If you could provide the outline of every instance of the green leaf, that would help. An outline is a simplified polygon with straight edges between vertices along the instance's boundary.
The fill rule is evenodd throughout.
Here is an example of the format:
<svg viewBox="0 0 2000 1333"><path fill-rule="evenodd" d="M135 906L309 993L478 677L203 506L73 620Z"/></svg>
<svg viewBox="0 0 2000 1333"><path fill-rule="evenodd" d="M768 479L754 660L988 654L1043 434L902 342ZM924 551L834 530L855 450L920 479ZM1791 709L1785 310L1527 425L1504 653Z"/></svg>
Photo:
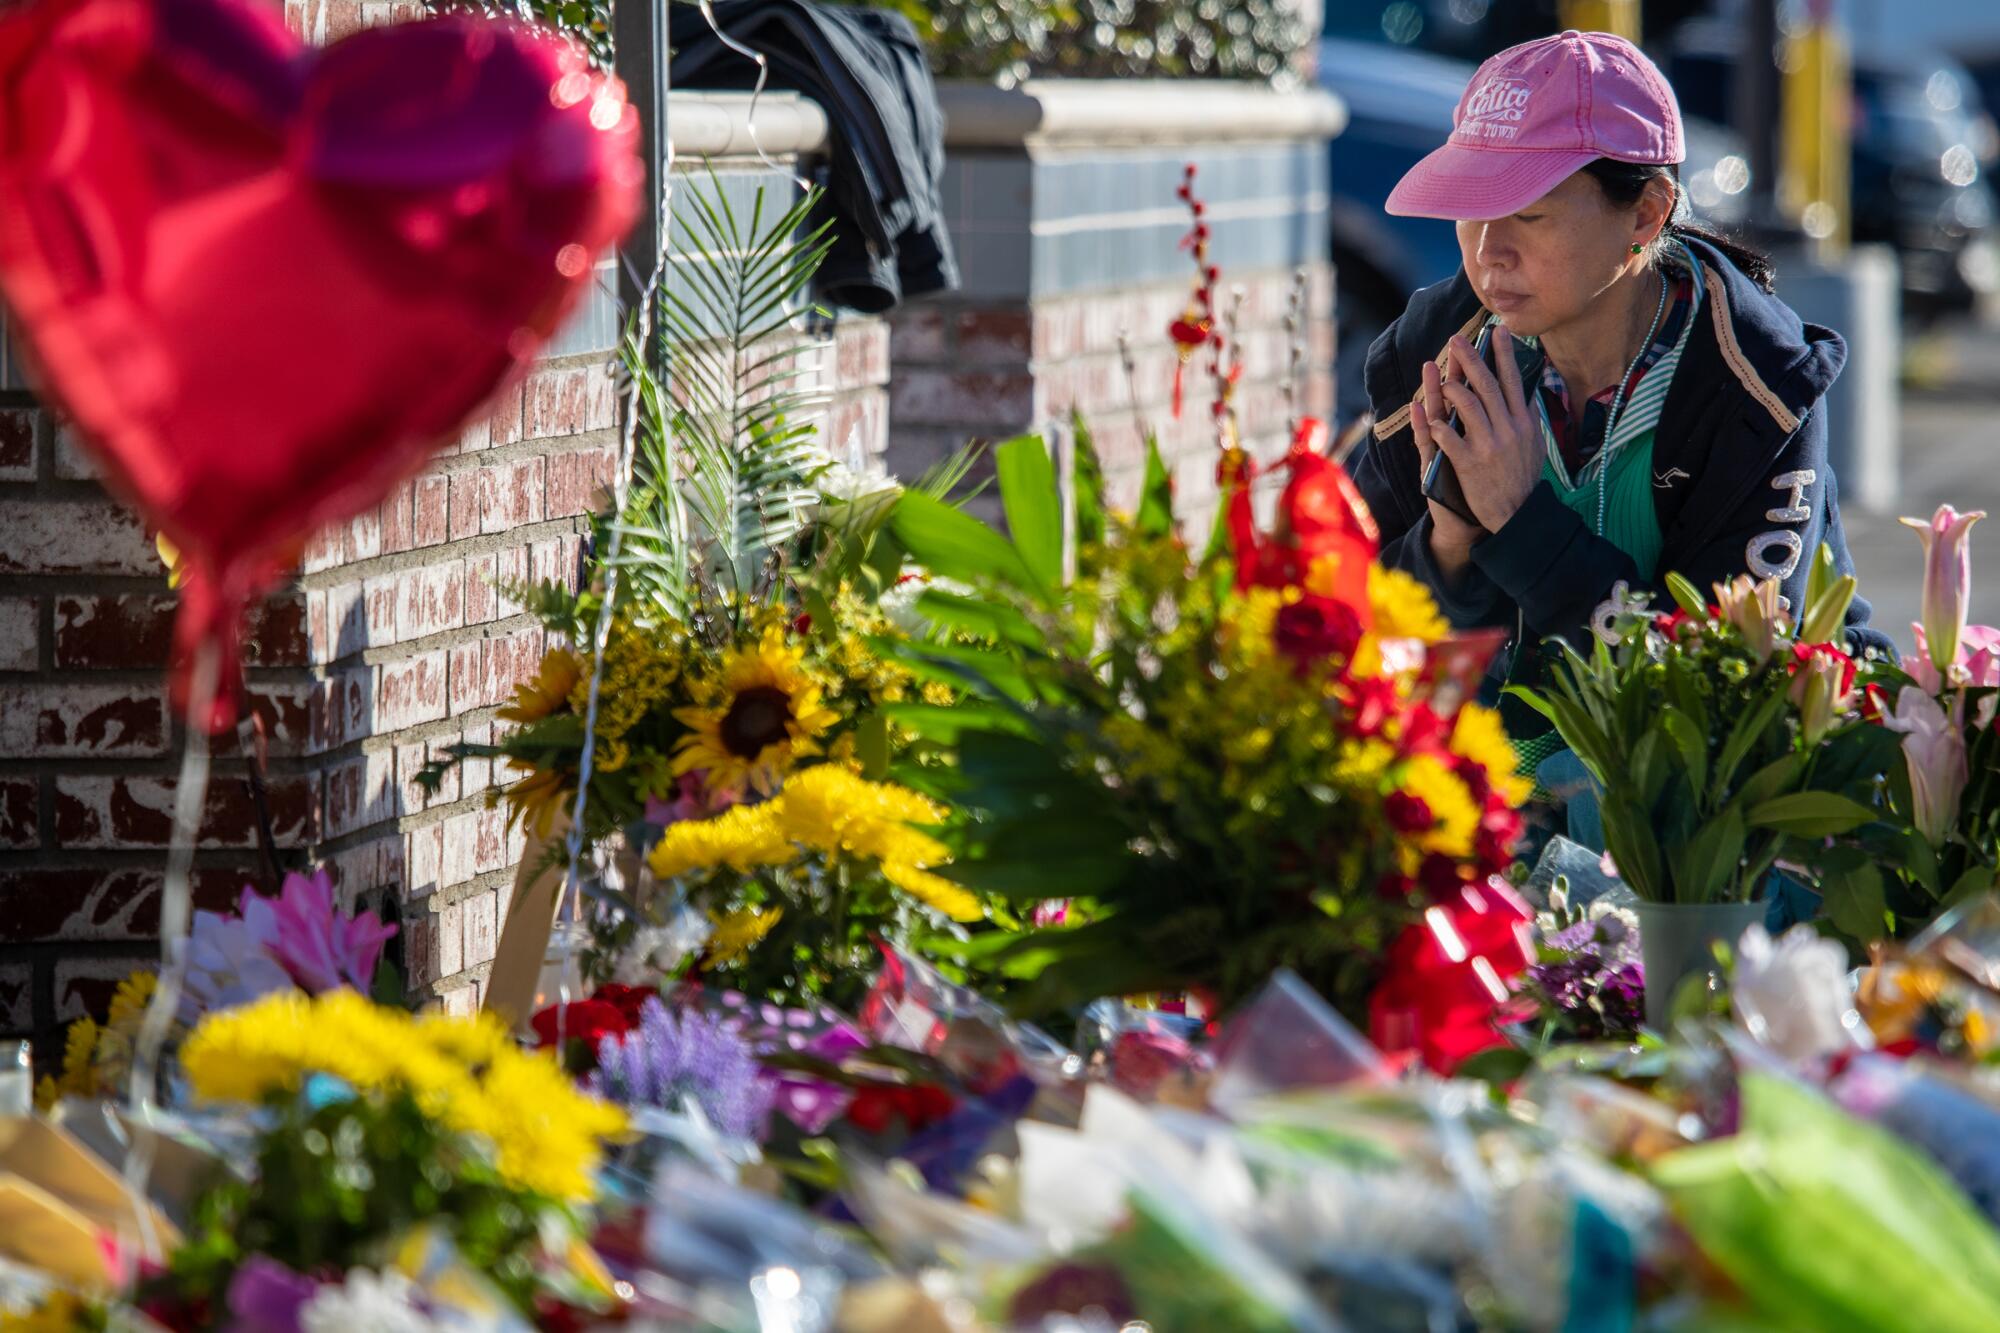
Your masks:
<svg viewBox="0 0 2000 1333"><path fill-rule="evenodd" d="M1948 909L1957 906L1973 898L1992 891L1996 882L1995 869L1989 866L1975 865L1964 871L1944 896L1941 908Z"/></svg>
<svg viewBox="0 0 2000 1333"><path fill-rule="evenodd" d="M1707 603L1695 586L1679 573L1671 572L1664 577L1667 590L1680 609L1692 617L1703 620L1707 614Z"/></svg>
<svg viewBox="0 0 2000 1333"><path fill-rule="evenodd" d="M872 781L880 781L886 777L890 760L890 745L887 719L881 712L872 712L861 716L855 735L856 755L862 766L862 777Z"/></svg>
<svg viewBox="0 0 2000 1333"><path fill-rule="evenodd" d="M1697 810L1706 787L1708 758L1707 737L1688 714L1673 706L1668 706L1660 712L1660 727L1671 741L1678 755L1690 791L1695 794Z"/></svg>
<svg viewBox="0 0 2000 1333"><path fill-rule="evenodd" d="M1712 807L1723 804L1738 769L1744 760L1759 742L1768 739L1790 702L1784 690L1775 690L1761 703L1739 718L1718 758L1712 775L1710 801Z"/></svg>
<svg viewBox="0 0 2000 1333"><path fill-rule="evenodd" d="M949 505L913 492L902 497L891 520L891 530L918 564L940 576L970 583L999 581L1045 601L1049 590L1037 578L1013 543L985 524Z"/></svg>
<svg viewBox="0 0 2000 1333"><path fill-rule="evenodd" d="M1514 1082L1532 1068L1533 1060L1527 1052L1512 1046L1497 1046L1478 1053L1459 1063L1451 1073L1454 1078L1482 1080L1497 1087Z"/></svg>
<svg viewBox="0 0 2000 1333"><path fill-rule="evenodd" d="M1045 443L1040 436L1026 435L1004 442L995 451L996 471L1009 532L1023 562L1041 587L1052 589L1061 585L1063 570L1063 525L1059 484Z"/></svg>
<svg viewBox="0 0 2000 1333"><path fill-rule="evenodd" d="M1072 408L1071 427L1074 450L1073 490L1075 510L1075 539L1079 548L1100 545L1104 542L1107 530L1104 491L1104 472L1094 442L1094 437L1080 410Z"/></svg>
<svg viewBox="0 0 2000 1333"><path fill-rule="evenodd" d="M1162 456L1157 436L1149 434L1146 441L1144 472L1137 515L1135 521L1135 532L1142 538L1155 539L1172 535L1175 529L1172 476Z"/></svg>
<svg viewBox="0 0 2000 1333"><path fill-rule="evenodd" d="M1674 857L1674 900L1683 903L1714 902L1724 897L1735 881L1747 837L1742 814L1737 807L1731 806L1696 832L1694 836Z"/></svg>
<svg viewBox="0 0 2000 1333"><path fill-rule="evenodd" d="M942 745L949 747L958 745L964 733L970 730L1008 730L1022 735L1025 725L1014 712L982 702L976 698L963 698L954 704L938 705L910 702L884 704L881 711L890 720Z"/></svg>
<svg viewBox="0 0 2000 1333"><path fill-rule="evenodd" d="M1823 874L1820 882L1825 914L1842 933L1863 944L1871 943L1883 937L1887 928L1887 911L1883 876L1875 864L1865 861Z"/></svg>
<svg viewBox="0 0 2000 1333"><path fill-rule="evenodd" d="M1044 636L1030 621L1012 606L993 598L978 598L932 589L921 594L916 603L917 611L935 623L952 626L982 639L1012 643L1032 649L1041 649L1047 644Z"/></svg>
<svg viewBox="0 0 2000 1333"><path fill-rule="evenodd" d="M1790 753L1768 764L1751 775L1743 784L1737 795L1738 800L1745 805L1754 806L1780 796L1797 781L1809 761L1810 755Z"/></svg>
<svg viewBox="0 0 2000 1333"><path fill-rule="evenodd" d="M1751 827L1776 830L1793 836L1811 838L1834 836L1849 832L1871 821L1875 814L1870 808L1843 796L1831 792L1807 791L1776 797L1749 807L1747 821Z"/></svg>

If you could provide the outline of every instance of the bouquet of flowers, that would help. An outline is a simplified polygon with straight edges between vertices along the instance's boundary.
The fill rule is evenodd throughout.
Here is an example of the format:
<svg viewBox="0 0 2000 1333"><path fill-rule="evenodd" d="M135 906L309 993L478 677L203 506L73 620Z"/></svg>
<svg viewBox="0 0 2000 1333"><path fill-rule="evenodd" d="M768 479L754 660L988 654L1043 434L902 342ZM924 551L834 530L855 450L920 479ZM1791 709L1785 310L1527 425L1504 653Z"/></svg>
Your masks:
<svg viewBox="0 0 2000 1333"><path fill-rule="evenodd" d="M274 1301L296 1311L351 1270L393 1268L404 1248L428 1233L442 1235L465 1266L489 1280L526 1316L547 1300L608 1306L608 1286L581 1247L578 1207L593 1198L601 1143L622 1133L625 1118L617 1108L578 1090L551 1058L521 1052L498 1022L405 1014L339 989L315 999L290 990L202 1020L182 1047L182 1066L198 1101L262 1107L249 1175L223 1170L196 1199L186 1241L139 1303L169 1328L206 1327L219 1312L262 1328Z"/></svg>
<svg viewBox="0 0 2000 1333"><path fill-rule="evenodd" d="M715 270L711 281L664 293L671 376L654 379L633 345L625 357L640 407L637 468L625 510L599 526L597 574L609 574L616 536L617 601L607 609L596 577L579 594L551 584L520 591L560 640L498 718L513 727L494 744L458 746L444 763L491 757L513 777L500 797L540 840L551 839L576 805L588 730L592 756L582 838L595 846L619 837L656 881L597 886L588 967L595 980L687 975L773 1000L858 999L878 936L901 942L983 915L977 898L929 873L947 857L943 845L906 826L942 820L941 807L885 780L892 761L919 761L914 733L891 722L886 706L904 701L949 708L957 692L883 656L874 645L916 627L904 613L921 584L887 525L903 489L834 462L817 444L813 396L799 387L796 301L826 252L823 233L805 229L813 198L765 226L760 211L741 226L718 190L712 202L698 193L687 247ZM961 455L917 483L911 493L943 496L963 478L969 459Z"/></svg>
<svg viewBox="0 0 2000 1333"><path fill-rule="evenodd" d="M1854 592L1854 579L1833 577L1831 555L1823 549L1812 570L1805 609L1796 622L1781 608L1777 581L1752 582L1747 576L1717 587L1711 604L1676 574L1665 580L1679 608L1668 615L1628 615L1616 648L1599 642L1588 657L1565 645L1549 689L1516 688L1527 702L1551 719L1600 787L1606 842L1621 877L1643 901L1702 905L1755 899L1779 856L1870 822L1873 784L1889 757L1878 729L1865 725L1862 714L1875 696L1859 683L1862 665L1835 642Z"/></svg>
<svg viewBox="0 0 2000 1333"><path fill-rule="evenodd" d="M1924 621L1914 627L1917 650L1899 672L1880 667L1875 673L1873 718L1900 740L1901 755L1890 754L1884 768L1882 817L1815 858L1831 910L1864 943L1886 933L1904 937L1948 908L1993 890L2000 867L2000 743L1994 717L2000 705L2000 628L1967 623L1970 597L1969 531L1981 513L1960 514L1946 504L1927 522L1904 519L1923 539L1926 560L1921 607Z"/></svg>
<svg viewBox="0 0 2000 1333"><path fill-rule="evenodd" d="M912 777L955 808L953 879L1028 906L1044 899L1074 899L1060 923L978 942L969 953L1027 986L1022 1009L1044 1012L1105 995L1199 989L1230 1005L1283 965L1357 1006L1381 949L1425 904L1505 865L1526 789L1495 713L1463 700L1487 650L1455 640L1416 581L1374 565L1373 527L1340 470L1312 449L1310 427L1286 461L1288 531L1268 539L1245 522L1197 557L1176 534L1165 469L1155 448L1137 519L1105 514L1088 432L1078 433L1076 581L1064 586L1056 476L1040 440L1011 441L996 454L1010 538L946 507L906 497L891 523L916 557L941 574L984 585L983 600L933 590L918 598L921 611L985 639L979 647L909 644L902 655L917 670L967 687L969 698L950 712L891 706L891 715L952 744L953 763ZM1248 519L1247 462L1238 451L1224 460L1239 483L1233 519Z"/></svg>

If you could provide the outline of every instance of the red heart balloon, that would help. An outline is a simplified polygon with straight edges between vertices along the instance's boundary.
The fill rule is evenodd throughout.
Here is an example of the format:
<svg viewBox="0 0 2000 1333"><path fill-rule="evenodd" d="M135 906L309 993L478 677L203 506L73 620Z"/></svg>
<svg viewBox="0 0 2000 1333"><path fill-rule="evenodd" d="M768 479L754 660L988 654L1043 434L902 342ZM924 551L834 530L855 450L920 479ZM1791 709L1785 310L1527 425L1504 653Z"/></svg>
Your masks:
<svg viewBox="0 0 2000 1333"><path fill-rule="evenodd" d="M373 505L531 361L589 283L595 256L626 233L640 204L637 120L618 82L593 74L573 46L525 27L460 16L363 31L320 51L302 46L267 8L238 0L40 0L0 22L0 289L44 392L66 410L116 489L179 548L190 569L178 629L177 697L185 701L188 665L199 644L221 649L224 681L211 726L232 714L241 612L295 554L305 533Z"/></svg>

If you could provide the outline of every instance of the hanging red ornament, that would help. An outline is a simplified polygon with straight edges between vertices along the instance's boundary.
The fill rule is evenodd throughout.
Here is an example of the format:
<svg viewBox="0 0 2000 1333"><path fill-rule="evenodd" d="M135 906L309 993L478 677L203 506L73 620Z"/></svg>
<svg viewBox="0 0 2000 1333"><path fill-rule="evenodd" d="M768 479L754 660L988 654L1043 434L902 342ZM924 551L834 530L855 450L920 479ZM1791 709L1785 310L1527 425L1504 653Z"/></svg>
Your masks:
<svg viewBox="0 0 2000 1333"><path fill-rule="evenodd" d="M592 281L595 260L636 217L644 171L635 154L637 121L618 83L592 73L573 46L524 26L457 15L361 32L316 51L289 35L273 7L244 0L36 0L0 21L0 287L43 392L66 411L112 487L177 548L187 570L176 637L182 706L196 649L220 653L221 690L199 724L226 726L241 676L234 646L244 607L276 577L306 532L365 510L416 469L535 356Z"/></svg>
<svg viewBox="0 0 2000 1333"><path fill-rule="evenodd" d="M1212 322L1191 306L1182 317L1170 323L1168 331L1176 349L1177 359L1172 388L1172 415L1176 420L1182 416L1185 370L1195 353L1210 340L1213 330Z"/></svg>

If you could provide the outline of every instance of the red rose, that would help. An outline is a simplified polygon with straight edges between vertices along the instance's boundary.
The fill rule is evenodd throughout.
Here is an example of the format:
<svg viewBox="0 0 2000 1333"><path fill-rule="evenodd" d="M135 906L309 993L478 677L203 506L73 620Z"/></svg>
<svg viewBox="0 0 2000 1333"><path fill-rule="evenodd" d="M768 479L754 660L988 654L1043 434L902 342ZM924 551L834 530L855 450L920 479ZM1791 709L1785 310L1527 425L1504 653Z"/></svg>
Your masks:
<svg viewBox="0 0 2000 1333"><path fill-rule="evenodd" d="M1384 814L1391 827L1400 833L1411 834L1426 832L1432 828L1436 821L1435 816L1427 802L1420 797L1409 793L1398 791L1390 794L1384 801Z"/></svg>
<svg viewBox="0 0 2000 1333"><path fill-rule="evenodd" d="M558 1013L562 1010L561 1036L564 1041L582 1041L594 1053L602 1037L625 1034L632 1027L618 1007L600 999L584 999L565 1006L552 1005L533 1015L531 1026L536 1034L538 1049L555 1045L558 1038Z"/></svg>
<svg viewBox="0 0 2000 1333"><path fill-rule="evenodd" d="M1333 598L1308 595L1301 600L1282 607L1276 617L1273 634L1274 641L1279 650L1302 665L1332 657L1347 658L1359 644L1363 630L1358 613L1350 606Z"/></svg>
<svg viewBox="0 0 2000 1333"><path fill-rule="evenodd" d="M608 983L598 988L591 998L609 1004L618 1010L625 1020L628 1029L639 1027L643 1005L647 1000L658 998L658 992L649 987Z"/></svg>

